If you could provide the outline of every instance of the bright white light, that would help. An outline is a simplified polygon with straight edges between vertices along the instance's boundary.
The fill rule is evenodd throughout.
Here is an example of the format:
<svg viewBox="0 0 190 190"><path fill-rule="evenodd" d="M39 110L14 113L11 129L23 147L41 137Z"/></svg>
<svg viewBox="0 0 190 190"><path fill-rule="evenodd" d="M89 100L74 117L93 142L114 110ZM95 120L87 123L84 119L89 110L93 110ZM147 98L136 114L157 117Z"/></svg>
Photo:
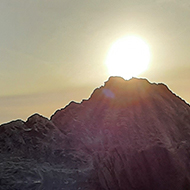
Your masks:
<svg viewBox="0 0 190 190"><path fill-rule="evenodd" d="M141 38L134 36L127 36L116 41L111 47L108 53L106 61L106 64L110 75L115 76L120 76L126 79L130 79L131 77L135 77L147 69L150 61L150 52L149 47Z"/></svg>

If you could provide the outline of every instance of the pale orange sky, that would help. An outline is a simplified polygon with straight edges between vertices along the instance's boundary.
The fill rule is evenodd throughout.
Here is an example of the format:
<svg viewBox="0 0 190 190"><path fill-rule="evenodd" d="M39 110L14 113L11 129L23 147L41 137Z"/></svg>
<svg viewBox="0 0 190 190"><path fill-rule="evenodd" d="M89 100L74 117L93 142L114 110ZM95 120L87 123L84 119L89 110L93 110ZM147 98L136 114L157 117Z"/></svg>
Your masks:
<svg viewBox="0 0 190 190"><path fill-rule="evenodd" d="M0 90L0 123L6 122L20 118L24 120L33 113L37 112L47 117L54 113L55 110L64 106L73 100L80 101L89 97L93 90L103 84L109 77L105 63L106 56L110 47L117 39L130 34L139 36L149 44L152 55L151 61L148 70L138 76L146 78L151 82L163 82L176 94L186 100L186 102L190 102L190 56L189 52L190 46L190 27L189 23L190 17L190 2L187 0L175 1L177 0L157 0L153 1L147 0L112 0L108 1L102 0L41 0L37 1L29 0L1 0L0 5Z"/></svg>

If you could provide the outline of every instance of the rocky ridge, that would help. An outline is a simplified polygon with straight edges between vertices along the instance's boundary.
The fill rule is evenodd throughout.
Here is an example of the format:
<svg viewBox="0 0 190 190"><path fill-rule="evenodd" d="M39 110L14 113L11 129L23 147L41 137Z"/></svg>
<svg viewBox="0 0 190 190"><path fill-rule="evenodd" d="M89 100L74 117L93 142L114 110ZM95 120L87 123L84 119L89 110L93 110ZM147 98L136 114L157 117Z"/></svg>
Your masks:
<svg viewBox="0 0 190 190"><path fill-rule="evenodd" d="M102 86L94 91L88 100L84 100L80 103L72 102L64 108L57 111L48 119L36 114L28 118L26 122L19 120L4 124L0 126L0 164L0 184L2 189L58 189L73 190L77 189L104 190L184 190L190 190L190 106L170 91L166 85L162 84L153 84L145 79L141 79L133 78L129 80L125 80L119 77L110 77L108 81Z"/></svg>

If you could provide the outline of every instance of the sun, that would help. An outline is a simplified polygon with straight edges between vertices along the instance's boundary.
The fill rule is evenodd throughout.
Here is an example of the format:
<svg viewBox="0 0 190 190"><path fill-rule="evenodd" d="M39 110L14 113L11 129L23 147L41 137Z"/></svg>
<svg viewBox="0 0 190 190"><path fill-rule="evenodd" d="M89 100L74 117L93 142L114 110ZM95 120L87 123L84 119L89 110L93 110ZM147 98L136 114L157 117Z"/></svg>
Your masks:
<svg viewBox="0 0 190 190"><path fill-rule="evenodd" d="M111 47L109 51L105 62L108 69L109 74L113 76L120 76L126 79L130 79L132 77L136 77L147 69L150 61L150 50L148 44L139 37L135 36L126 36L116 41Z"/></svg>

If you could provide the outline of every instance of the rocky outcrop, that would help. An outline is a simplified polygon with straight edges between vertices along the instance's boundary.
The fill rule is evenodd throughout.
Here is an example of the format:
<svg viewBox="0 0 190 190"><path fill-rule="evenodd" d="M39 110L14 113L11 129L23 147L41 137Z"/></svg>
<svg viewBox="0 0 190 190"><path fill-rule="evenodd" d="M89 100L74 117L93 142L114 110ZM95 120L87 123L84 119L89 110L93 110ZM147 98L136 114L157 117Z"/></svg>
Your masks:
<svg viewBox="0 0 190 190"><path fill-rule="evenodd" d="M84 100L80 103L72 102L64 108L55 112L51 117L50 120L37 114L33 115L25 122L19 120L6 124L0 126L1 160L1 174L0 178L3 185L4 189L24 189L32 187L35 189L64 189L73 190L77 189L106 190L189 190L190 187L190 106L174 94L163 84L152 84L145 79L141 79L133 78L127 81L119 77L110 77L104 86L96 89L88 100Z"/></svg>

